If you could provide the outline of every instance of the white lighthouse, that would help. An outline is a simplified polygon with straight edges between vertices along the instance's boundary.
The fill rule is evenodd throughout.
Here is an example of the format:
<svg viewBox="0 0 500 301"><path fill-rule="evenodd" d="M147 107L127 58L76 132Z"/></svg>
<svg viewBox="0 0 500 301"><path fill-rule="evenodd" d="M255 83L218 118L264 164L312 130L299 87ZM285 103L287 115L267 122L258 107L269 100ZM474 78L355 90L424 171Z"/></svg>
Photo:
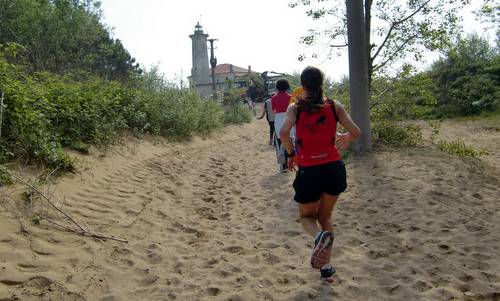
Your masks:
<svg viewBox="0 0 500 301"><path fill-rule="evenodd" d="M209 35L204 33L202 27L198 22L195 28L194 34L192 34L189 36L192 40L192 65L191 74L190 81L191 79L191 84L196 90L201 97L208 97L212 91L211 90L211 81L209 64L207 44L207 39Z"/></svg>

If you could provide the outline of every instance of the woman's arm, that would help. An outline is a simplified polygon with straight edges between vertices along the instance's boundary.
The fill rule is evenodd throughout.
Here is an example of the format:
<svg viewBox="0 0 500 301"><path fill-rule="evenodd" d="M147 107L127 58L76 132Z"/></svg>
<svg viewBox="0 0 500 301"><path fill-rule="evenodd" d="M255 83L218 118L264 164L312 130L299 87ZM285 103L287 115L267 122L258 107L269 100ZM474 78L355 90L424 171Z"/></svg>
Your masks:
<svg viewBox="0 0 500 301"><path fill-rule="evenodd" d="M294 102L288 106L285 119L279 134L281 142L285 149L288 154L288 170L292 171L296 170L297 163L292 143L290 137L290 133L292 128L295 124L296 120L296 108Z"/></svg>
<svg viewBox="0 0 500 301"><path fill-rule="evenodd" d="M293 152L293 148L292 144L290 140L290 133L292 128L295 124L296 120L296 109L295 104L290 104L287 109L286 116L283 124L280 131L279 136L283 145L288 153L290 154Z"/></svg>
<svg viewBox="0 0 500 301"><path fill-rule="evenodd" d="M362 134L358 126L354 122L346 111L342 104L338 102L335 102L335 109L336 109L340 124L349 132L345 134L337 134L336 140L336 144L339 149L346 149L351 141L356 140Z"/></svg>
<svg viewBox="0 0 500 301"><path fill-rule="evenodd" d="M262 112L262 114L258 117L257 118L257 119L261 119L265 116L266 112L266 106L264 105Z"/></svg>

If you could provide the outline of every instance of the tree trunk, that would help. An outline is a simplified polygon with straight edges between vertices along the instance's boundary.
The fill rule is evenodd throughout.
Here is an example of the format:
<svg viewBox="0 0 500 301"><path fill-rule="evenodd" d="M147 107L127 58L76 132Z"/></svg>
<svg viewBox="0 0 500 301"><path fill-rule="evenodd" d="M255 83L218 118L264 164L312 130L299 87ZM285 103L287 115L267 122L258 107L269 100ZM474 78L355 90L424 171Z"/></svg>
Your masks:
<svg viewBox="0 0 500 301"><path fill-rule="evenodd" d="M368 58L366 40L364 15L363 10L363 0L346 0L348 35L349 71L350 94L351 114L354 122L360 127L362 133L360 139L353 143L353 148L354 152L367 152L372 150L370 117L369 106L369 91L368 68Z"/></svg>
<svg viewBox="0 0 500 301"><path fill-rule="evenodd" d="M364 15L365 33L365 37L367 50L368 70L368 84L369 94L371 90L372 73L373 65L371 54L371 53L373 46L372 44L371 46L371 9L373 1L374 0L365 0L364 3Z"/></svg>

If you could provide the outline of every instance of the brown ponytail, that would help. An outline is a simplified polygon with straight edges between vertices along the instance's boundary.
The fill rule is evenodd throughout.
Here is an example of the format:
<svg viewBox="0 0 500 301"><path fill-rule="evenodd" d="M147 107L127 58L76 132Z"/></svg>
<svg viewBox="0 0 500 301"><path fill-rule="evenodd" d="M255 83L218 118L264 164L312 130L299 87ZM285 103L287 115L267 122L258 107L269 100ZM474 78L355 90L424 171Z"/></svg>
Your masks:
<svg viewBox="0 0 500 301"><path fill-rule="evenodd" d="M313 112L318 111L323 103L323 73L317 68L309 66L305 68L301 75L301 84L306 91L307 96L303 99L298 99L296 106L298 111L303 110L306 112Z"/></svg>

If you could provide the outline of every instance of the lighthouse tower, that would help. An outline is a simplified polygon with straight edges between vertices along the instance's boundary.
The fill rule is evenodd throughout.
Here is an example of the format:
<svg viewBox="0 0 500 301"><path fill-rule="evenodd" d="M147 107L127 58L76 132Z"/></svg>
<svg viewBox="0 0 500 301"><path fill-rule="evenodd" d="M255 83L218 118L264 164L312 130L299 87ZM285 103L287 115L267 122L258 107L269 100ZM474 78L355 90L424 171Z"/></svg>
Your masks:
<svg viewBox="0 0 500 301"><path fill-rule="evenodd" d="M190 37L192 40L192 59L191 80L192 84L199 90L206 85L210 85L211 83L209 63L208 55L207 42L207 38L209 35L204 33L202 27L198 22L195 28L194 34L190 35Z"/></svg>

